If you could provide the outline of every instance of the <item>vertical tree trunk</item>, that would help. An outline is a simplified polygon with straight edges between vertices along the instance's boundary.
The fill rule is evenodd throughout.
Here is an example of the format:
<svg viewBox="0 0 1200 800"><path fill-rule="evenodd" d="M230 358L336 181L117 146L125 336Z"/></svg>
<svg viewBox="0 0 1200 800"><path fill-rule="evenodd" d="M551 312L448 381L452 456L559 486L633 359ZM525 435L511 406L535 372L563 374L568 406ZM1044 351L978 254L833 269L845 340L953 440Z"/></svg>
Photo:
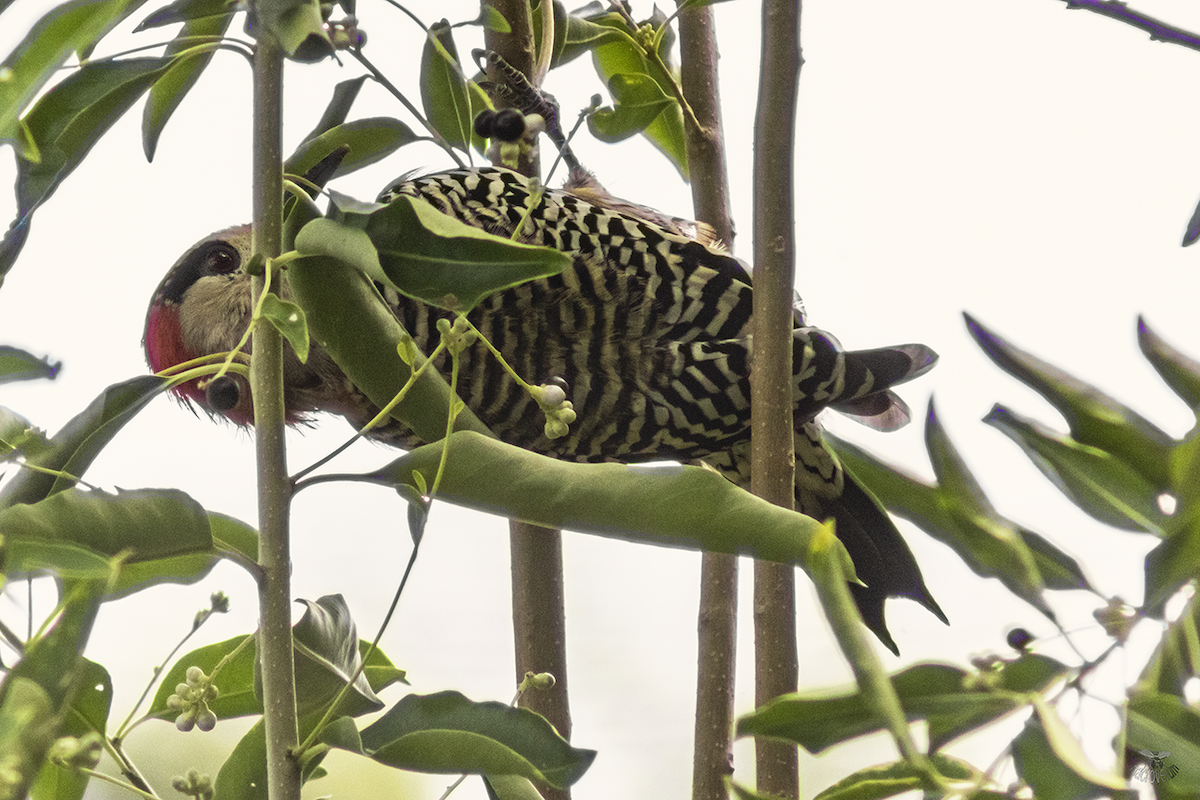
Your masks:
<svg viewBox="0 0 1200 800"><path fill-rule="evenodd" d="M790 509L794 504L794 454L791 392L792 356L791 331L795 260L792 190L794 137L798 82L801 63L799 38L800 0L764 0L762 22L763 45L755 130L754 189L755 227L754 270L754 360L751 378L752 437L751 488L760 497ZM776 696L796 690L798 677L794 568L760 562L755 565L754 611L756 663L755 703L760 706ZM799 797L798 752L795 745L759 739L756 743L757 790L786 799Z"/></svg>
<svg viewBox="0 0 1200 800"><path fill-rule="evenodd" d="M721 554L705 553L702 560L700 600L697 625L698 661L692 795L693 800L726 800L725 779L732 773L731 742L735 672L737 605L737 558ZM726 163L721 128L717 67L718 57L712 13L707 7L683 11L679 18L682 89L703 129L687 125L687 150L694 208L697 219L712 225L718 238L732 246L733 230L729 209Z"/></svg>

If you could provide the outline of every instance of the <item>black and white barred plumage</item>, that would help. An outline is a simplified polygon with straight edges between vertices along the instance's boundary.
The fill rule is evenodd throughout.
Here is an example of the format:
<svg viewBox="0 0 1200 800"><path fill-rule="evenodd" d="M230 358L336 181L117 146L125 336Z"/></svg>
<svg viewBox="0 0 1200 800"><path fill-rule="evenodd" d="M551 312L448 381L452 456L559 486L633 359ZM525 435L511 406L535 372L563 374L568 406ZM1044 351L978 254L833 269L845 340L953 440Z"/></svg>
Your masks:
<svg viewBox="0 0 1200 800"><path fill-rule="evenodd" d="M455 170L400 181L380 195L383 203L407 194L470 225L523 242L552 247L573 256L573 265L562 273L495 293L469 312L468 318L528 383L562 382L578 416L564 437L547 438L542 409L478 341L461 354L458 394L500 439L552 457L583 462L705 461L742 486L749 480L752 277L740 262L687 223L610 197L591 181L575 179L563 190L536 190L525 177L499 167ZM832 516L867 588L853 587L866 623L894 650L882 616L886 596L911 597L945 619L926 589L912 555L879 505L844 471L824 444L814 417L828 406L855 415L882 429L906 422L908 412L888 388L927 371L937 357L921 344L847 353L829 334L808 326L798 312L794 332L793 392L798 509L819 518ZM178 263L160 289L148 321L147 348L153 368L159 369L153 350L189 351L150 332L173 311L183 318L206 270L228 276L227 261L212 271L207 264L242 252L219 238L199 244ZM343 414L360 427L374 414L369 404L325 357L326 365L295 385L301 411L306 391L310 407ZM450 314L381 287L385 299L421 349L429 353L438 342L437 320ZM421 443L397 420L372 431L371 437L406 447ZM434 365L446 373L450 363L443 354ZM212 290L230 291L227 284L215 283ZM347 401L343 384L357 397Z"/></svg>

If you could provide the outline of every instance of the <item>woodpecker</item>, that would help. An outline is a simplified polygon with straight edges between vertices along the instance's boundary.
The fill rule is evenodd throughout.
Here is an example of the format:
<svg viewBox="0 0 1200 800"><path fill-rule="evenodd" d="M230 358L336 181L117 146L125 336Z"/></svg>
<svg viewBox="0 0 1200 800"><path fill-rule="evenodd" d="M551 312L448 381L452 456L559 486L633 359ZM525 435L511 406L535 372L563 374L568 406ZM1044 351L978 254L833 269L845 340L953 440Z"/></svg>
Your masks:
<svg viewBox="0 0 1200 800"><path fill-rule="evenodd" d="M459 395L501 440L553 457L578 462L704 461L742 487L749 482L750 394L752 288L750 272L704 228L612 197L584 173L575 173L561 190L534 187L526 177L501 167L460 169L397 181L380 194L381 204L408 195L481 230L570 253L574 264L562 273L494 293L466 316L528 383L559 385L578 415L565 435L549 437L541 408L478 341L460 356ZM892 651L898 651L884 622L884 601L891 595L911 598L947 621L927 589L910 550L879 503L845 471L823 440L816 416L827 407L847 413L876 428L892 430L908 420L907 410L890 388L926 372L937 360L930 348L917 344L846 352L830 334L809 325L798 303L793 332L793 383L797 509L819 519L832 517L866 587L851 585L866 624ZM252 315L249 274L250 226L220 230L191 247L171 269L155 292L147 317L144 346L151 369L157 372L198 356L231 350L240 341ZM290 351L285 364L285 403L289 423L303 422L315 410L341 415L360 428L378 411L316 344L303 365ZM399 321L425 353L438 342L437 321L452 314L379 287ZM194 382L176 388L178 395L241 425L253 422L249 388L237 377L240 389L215 400ZM424 443L396 420L367 434L405 449ZM443 354L433 364L446 375L451 364ZM281 294L289 296L285 272Z"/></svg>

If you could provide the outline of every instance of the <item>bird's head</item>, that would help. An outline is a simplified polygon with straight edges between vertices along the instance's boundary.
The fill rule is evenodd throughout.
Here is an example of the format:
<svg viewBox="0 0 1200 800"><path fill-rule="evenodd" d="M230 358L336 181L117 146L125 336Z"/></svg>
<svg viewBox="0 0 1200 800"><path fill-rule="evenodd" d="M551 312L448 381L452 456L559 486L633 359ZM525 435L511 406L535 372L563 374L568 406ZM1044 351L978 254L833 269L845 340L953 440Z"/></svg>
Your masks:
<svg viewBox="0 0 1200 800"><path fill-rule="evenodd" d="M217 232L195 244L175 263L155 292L146 319L143 344L151 371L158 372L201 356L230 351L240 342L252 318L253 310L250 275L246 271L252 254L252 230L248 224ZM284 374L286 415L288 423L304 422L307 412L322 410L357 416L362 401L325 351L313 345L307 362L302 364L290 349L285 352ZM218 391L207 391L197 379L176 387L175 394L215 415L222 415L240 426L253 423L253 404L249 384L243 376L228 374L233 383L226 382ZM287 297L286 284L277 288Z"/></svg>
<svg viewBox="0 0 1200 800"><path fill-rule="evenodd" d="M230 350L237 345L250 321L252 310L250 278L245 269L251 254L251 227L244 225L220 231L195 244L174 264L156 290L147 314L143 344L151 371L158 372L201 356ZM199 405L211 413L220 413L238 424L249 424L253 418L251 397L247 382L241 376L231 375L236 387L236 396L231 389L225 397L234 401L229 408L214 408L198 380L190 381L175 388L177 396Z"/></svg>

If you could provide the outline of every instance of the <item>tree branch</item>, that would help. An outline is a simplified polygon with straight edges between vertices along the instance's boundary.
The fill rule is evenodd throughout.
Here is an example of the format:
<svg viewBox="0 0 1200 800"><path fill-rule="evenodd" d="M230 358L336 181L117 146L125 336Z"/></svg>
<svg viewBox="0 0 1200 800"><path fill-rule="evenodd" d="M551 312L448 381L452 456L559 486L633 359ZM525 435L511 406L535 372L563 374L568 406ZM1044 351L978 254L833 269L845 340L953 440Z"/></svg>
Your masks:
<svg viewBox="0 0 1200 800"><path fill-rule="evenodd" d="M701 588L697 622L698 659L692 794L693 800L726 800L725 780L731 772L731 740L735 670L737 605L737 558L723 554L705 553L701 562ZM712 226L717 237L732 247L733 227L729 209L726 161L722 137L717 72L718 55L711 9L704 7L679 12L679 31L682 92L696 115L697 124L684 125L695 217Z"/></svg>
<svg viewBox="0 0 1200 800"><path fill-rule="evenodd" d="M1195 50L1200 50L1200 36L1160 21L1147 15L1129 9L1124 3L1117 0L1065 0L1068 10L1085 10L1123 22L1148 33L1152 40L1175 44Z"/></svg>
<svg viewBox="0 0 1200 800"><path fill-rule="evenodd" d="M762 20L763 39L755 130L754 193L755 232L753 333L754 357L751 379L751 489L757 496L787 508L794 507L794 425L792 411L792 325L795 263L793 192L795 120L801 56L799 0L764 0ZM798 676L794 568L755 562L754 612L756 662L755 701L757 707L780 695L796 691ZM761 739L756 742L757 790L786 799L799 797L798 751L792 744Z"/></svg>

